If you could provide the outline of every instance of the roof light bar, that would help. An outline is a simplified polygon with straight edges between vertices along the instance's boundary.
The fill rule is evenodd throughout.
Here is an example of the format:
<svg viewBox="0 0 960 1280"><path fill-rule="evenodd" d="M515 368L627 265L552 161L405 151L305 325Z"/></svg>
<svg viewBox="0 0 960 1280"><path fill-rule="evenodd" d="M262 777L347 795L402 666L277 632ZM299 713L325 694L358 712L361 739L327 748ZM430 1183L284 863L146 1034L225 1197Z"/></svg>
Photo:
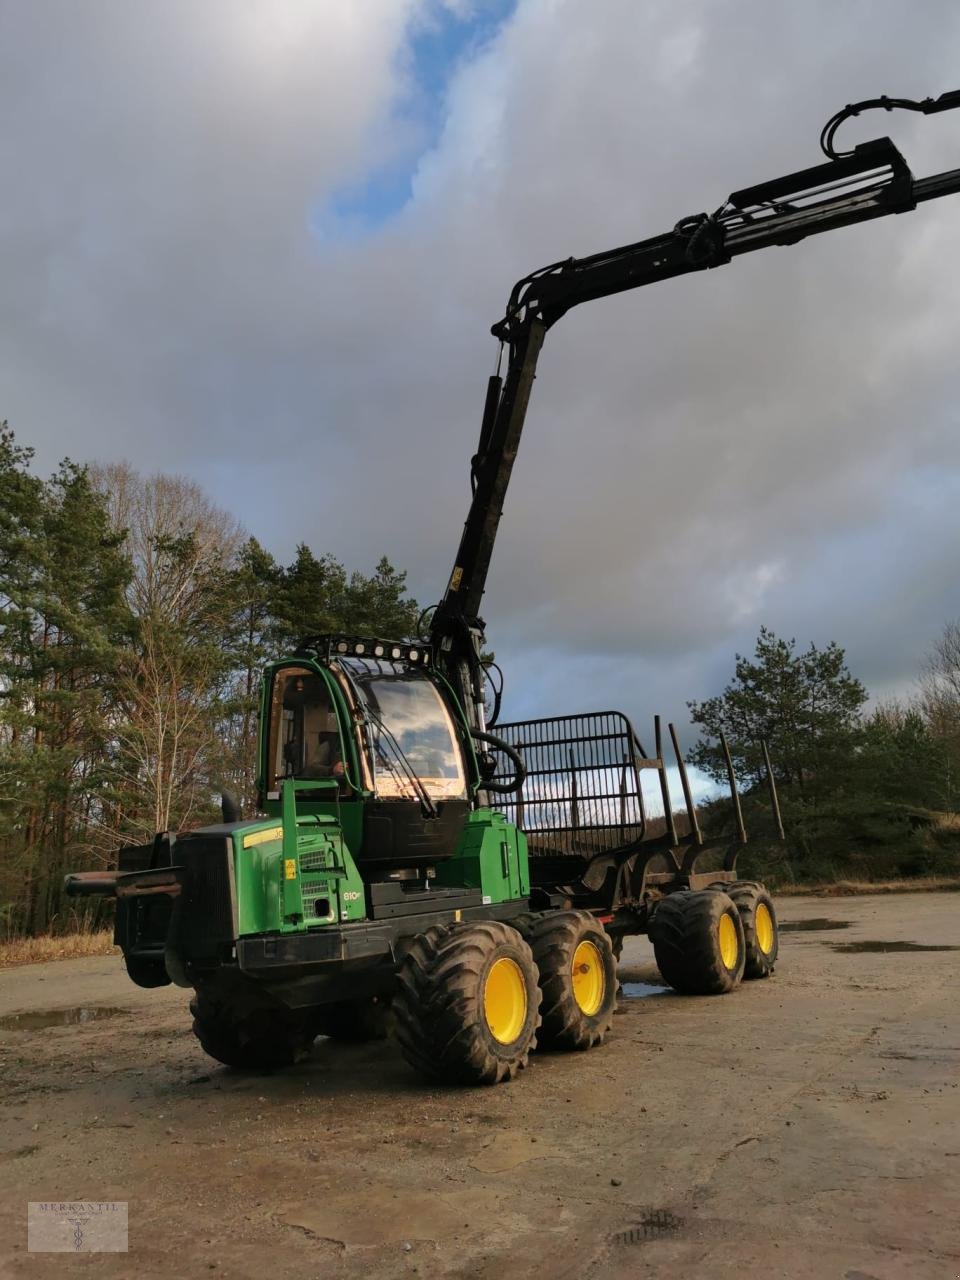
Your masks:
<svg viewBox="0 0 960 1280"><path fill-rule="evenodd" d="M428 644L390 641L376 638L336 635L332 636L307 636L297 646L297 653L311 652L324 655L328 658L352 656L395 662L403 662L419 666L430 665L432 653Z"/></svg>

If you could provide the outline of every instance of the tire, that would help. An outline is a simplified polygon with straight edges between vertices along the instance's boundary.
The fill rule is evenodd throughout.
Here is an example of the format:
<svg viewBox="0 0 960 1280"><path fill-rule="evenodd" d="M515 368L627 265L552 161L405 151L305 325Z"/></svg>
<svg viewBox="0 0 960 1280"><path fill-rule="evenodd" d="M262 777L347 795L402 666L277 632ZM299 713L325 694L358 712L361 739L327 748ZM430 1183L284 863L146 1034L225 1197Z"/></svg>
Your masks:
<svg viewBox="0 0 960 1280"><path fill-rule="evenodd" d="M540 921L553 913L550 909L533 912L526 912L510 918L508 922L510 926L517 930L528 943L532 932Z"/></svg>
<svg viewBox="0 0 960 1280"><path fill-rule="evenodd" d="M170 984L171 980L162 960L151 958L124 956L126 970L132 982L143 988L156 988Z"/></svg>
<svg viewBox="0 0 960 1280"><path fill-rule="evenodd" d="M321 1007L317 1012L315 1027L317 1034L342 1042L361 1043L386 1039L388 1034L388 1023L389 1005L387 1001L373 998L339 1002Z"/></svg>
<svg viewBox="0 0 960 1280"><path fill-rule="evenodd" d="M664 898L657 907L650 924L649 933L658 967L666 982L680 993L695 995L726 994L738 985L744 973L746 954L743 926L738 908L727 894L713 889L693 891L681 891Z"/></svg>
<svg viewBox="0 0 960 1280"><path fill-rule="evenodd" d="M748 980L766 978L772 975L778 954L778 926L775 908L771 896L763 885L755 882L736 882L729 887L729 895L739 912L744 931L746 956L744 978Z"/></svg>
<svg viewBox="0 0 960 1280"><path fill-rule="evenodd" d="M294 1016L266 1008L258 1008L238 1015L228 1007L199 994L189 1005L193 1018L192 1030L204 1051L211 1057L229 1067L248 1070L272 1070L290 1066L308 1056L314 1037Z"/></svg>
<svg viewBox="0 0 960 1280"><path fill-rule="evenodd" d="M497 920L436 925L416 938L399 967L393 1006L395 1034L403 1056L412 1067L431 1080L452 1084L493 1084L510 1080L527 1065L530 1051L535 1047L541 997L531 950L517 930Z"/></svg>
<svg viewBox="0 0 960 1280"><path fill-rule="evenodd" d="M616 964L610 939L603 928L589 912L581 911L546 912L535 924L528 939L538 971L542 1000L541 1008L542 1024L539 1037L541 1047L570 1050L586 1050L602 1042L610 1030L616 1006L617 990Z"/></svg>

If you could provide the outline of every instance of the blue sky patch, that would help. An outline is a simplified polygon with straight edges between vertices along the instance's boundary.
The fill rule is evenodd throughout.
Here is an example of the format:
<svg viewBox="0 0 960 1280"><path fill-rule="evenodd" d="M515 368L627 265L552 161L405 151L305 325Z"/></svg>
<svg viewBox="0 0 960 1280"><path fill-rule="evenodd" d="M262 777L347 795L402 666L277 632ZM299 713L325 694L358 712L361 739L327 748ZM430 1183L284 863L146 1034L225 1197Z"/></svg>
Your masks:
<svg viewBox="0 0 960 1280"><path fill-rule="evenodd" d="M437 144L444 125L446 100L449 84L458 67L481 51L515 9L517 0L478 0L466 17L434 4L428 16L417 21L409 30L405 52L411 91L397 107L397 115L407 123L417 143L394 161L367 175L361 183L349 185L336 192L318 218L315 229L328 236L331 229L324 214L332 215L339 235L371 233L401 211L411 198L413 179L422 156Z"/></svg>

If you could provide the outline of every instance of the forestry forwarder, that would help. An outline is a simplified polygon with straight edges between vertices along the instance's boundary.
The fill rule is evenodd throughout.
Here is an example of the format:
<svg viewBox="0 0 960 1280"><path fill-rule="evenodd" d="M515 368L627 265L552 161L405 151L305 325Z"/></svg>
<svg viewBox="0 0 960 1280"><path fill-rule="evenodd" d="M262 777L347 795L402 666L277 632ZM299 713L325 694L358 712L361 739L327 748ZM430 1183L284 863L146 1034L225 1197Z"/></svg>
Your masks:
<svg viewBox="0 0 960 1280"><path fill-rule="evenodd" d="M838 154L832 142L842 120L872 106L934 112L960 105L958 92L920 102L882 98L847 107L829 121L820 140L828 162L733 193L716 214L688 217L664 235L584 259L558 262L519 281L493 334L509 349L506 378L490 378L478 450L471 465L473 499L449 584L423 643L339 636L306 638L294 654L268 665L263 680L259 767L261 816L244 822L225 799L224 823L120 850L118 872L68 876L67 892L116 896L116 935L132 981L147 988L172 982L194 989L194 1030L206 1052L223 1063L244 1068L280 1067L304 1055L317 1034L354 1039L383 1035L388 1006L405 1059L430 1078L451 1082L490 1083L512 1078L536 1044L584 1050L604 1040L616 1000L615 954L626 934L649 933L663 978L681 993L716 994L772 972L778 948L775 909L763 886L736 880L737 844L725 851L722 871L697 872L703 839L671 725L690 826L682 837L675 828L658 725L654 756L643 751L627 718L613 712L500 725L485 720L480 602L541 346L547 329L575 304L723 264L739 255L890 214L960 190L960 169L916 181L894 143L883 137ZM658 770L668 831L649 839L640 782L643 769ZM745 841L732 768L729 772L740 843Z"/></svg>

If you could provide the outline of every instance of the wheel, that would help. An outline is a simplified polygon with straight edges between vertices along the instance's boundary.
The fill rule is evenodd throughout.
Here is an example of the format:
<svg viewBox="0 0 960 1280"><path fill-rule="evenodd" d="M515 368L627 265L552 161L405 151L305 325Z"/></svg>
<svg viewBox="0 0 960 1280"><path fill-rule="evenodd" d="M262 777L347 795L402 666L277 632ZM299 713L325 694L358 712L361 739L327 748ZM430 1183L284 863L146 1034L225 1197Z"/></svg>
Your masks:
<svg viewBox="0 0 960 1280"><path fill-rule="evenodd" d="M339 1041L356 1043L386 1039L388 1033L388 1002L373 998L339 1002L323 1006L318 1010L314 1025L317 1033Z"/></svg>
<svg viewBox="0 0 960 1280"><path fill-rule="evenodd" d="M396 1037L404 1057L418 1071L435 1081L458 1084L493 1084L511 1079L527 1064L539 1024L540 993L532 951L517 930L499 921L478 921L435 926L416 938L399 967L393 1007Z"/></svg>
<svg viewBox="0 0 960 1280"><path fill-rule="evenodd" d="M193 1017L192 1029L201 1046L209 1056L230 1067L251 1070L270 1070L288 1066L307 1057L314 1037L297 1018L269 1008L256 1008L240 1014L206 996L199 995L189 1003Z"/></svg>
<svg viewBox="0 0 960 1280"><path fill-rule="evenodd" d="M151 958L125 956L124 960L126 969L131 980L137 985L144 988L155 988L170 984L171 980L162 960Z"/></svg>
<svg viewBox="0 0 960 1280"><path fill-rule="evenodd" d="M763 885L755 882L736 882L728 888L729 896L738 909L743 927L745 942L745 957L744 979L768 978L773 972L778 953L778 927L775 909L771 896Z"/></svg>
<svg viewBox="0 0 960 1280"><path fill-rule="evenodd" d="M517 930L525 940L528 941L531 933L540 920L553 913L550 909L531 912L527 912L511 917L508 922L510 926Z"/></svg>
<svg viewBox="0 0 960 1280"><path fill-rule="evenodd" d="M742 979L745 963L744 929L739 911L729 896L714 889L689 892L684 891L669 895L658 904L650 924L649 935L654 947L656 962L665 981L677 991L686 994L721 994L732 990Z"/></svg>
<svg viewBox="0 0 960 1280"><path fill-rule="evenodd" d="M584 911L547 912L535 922L528 937L538 972L542 994L540 1043L542 1047L585 1050L603 1041L611 1027L616 1006L617 988L616 967L610 938L592 915Z"/></svg>

